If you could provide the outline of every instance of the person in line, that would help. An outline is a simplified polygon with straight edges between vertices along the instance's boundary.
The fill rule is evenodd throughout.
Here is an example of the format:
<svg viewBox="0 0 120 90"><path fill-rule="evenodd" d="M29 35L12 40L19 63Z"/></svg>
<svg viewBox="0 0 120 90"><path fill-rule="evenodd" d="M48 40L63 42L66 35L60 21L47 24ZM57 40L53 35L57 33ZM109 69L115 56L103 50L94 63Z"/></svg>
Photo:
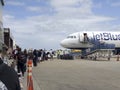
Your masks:
<svg viewBox="0 0 120 90"><path fill-rule="evenodd" d="M18 49L17 58L17 68L19 75L22 71L22 76L24 76L25 70L26 66L25 68L26 64L27 60L26 62L26 56L25 55L21 50L21 48Z"/></svg>
<svg viewBox="0 0 120 90"><path fill-rule="evenodd" d="M41 49L39 50L38 51L38 61L40 64L41 58L42 51L40 51L43 49Z"/></svg>
<svg viewBox="0 0 120 90"><path fill-rule="evenodd" d="M8 66L7 64L3 63L3 61L0 57L0 90L21 90L20 85L19 79L17 73L13 68Z"/></svg>
<svg viewBox="0 0 120 90"><path fill-rule="evenodd" d="M24 67L24 72L26 72L27 66L26 65L28 57L28 53L26 49L24 49L23 53L25 62Z"/></svg>
<svg viewBox="0 0 120 90"><path fill-rule="evenodd" d="M33 54L34 56L33 61L33 65L36 66L37 66L38 58L38 53L36 49L34 49Z"/></svg>

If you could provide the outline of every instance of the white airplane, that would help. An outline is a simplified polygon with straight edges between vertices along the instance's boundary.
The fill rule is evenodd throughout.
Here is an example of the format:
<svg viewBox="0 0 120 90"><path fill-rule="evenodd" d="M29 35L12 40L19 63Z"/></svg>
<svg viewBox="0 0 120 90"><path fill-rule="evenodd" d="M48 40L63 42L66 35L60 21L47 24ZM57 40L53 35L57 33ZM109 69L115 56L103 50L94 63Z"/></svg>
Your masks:
<svg viewBox="0 0 120 90"><path fill-rule="evenodd" d="M113 32L107 31L103 32L93 31L95 32L90 31L88 32L78 32L68 35L66 39L62 40L60 43L62 47L70 49L84 49L91 48L95 46L95 44L98 45L97 43L99 42L99 44L110 44L114 45L114 48L120 48L120 32Z"/></svg>

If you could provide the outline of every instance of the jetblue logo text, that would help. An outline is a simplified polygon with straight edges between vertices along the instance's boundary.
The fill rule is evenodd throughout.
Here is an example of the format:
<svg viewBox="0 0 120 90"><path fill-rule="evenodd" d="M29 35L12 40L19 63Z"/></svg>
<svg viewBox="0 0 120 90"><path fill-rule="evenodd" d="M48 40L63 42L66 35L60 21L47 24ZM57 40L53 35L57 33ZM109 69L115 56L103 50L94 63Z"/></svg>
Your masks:
<svg viewBox="0 0 120 90"><path fill-rule="evenodd" d="M104 33L94 34L93 32L93 36L95 40L120 40L120 34L116 34L108 33Z"/></svg>

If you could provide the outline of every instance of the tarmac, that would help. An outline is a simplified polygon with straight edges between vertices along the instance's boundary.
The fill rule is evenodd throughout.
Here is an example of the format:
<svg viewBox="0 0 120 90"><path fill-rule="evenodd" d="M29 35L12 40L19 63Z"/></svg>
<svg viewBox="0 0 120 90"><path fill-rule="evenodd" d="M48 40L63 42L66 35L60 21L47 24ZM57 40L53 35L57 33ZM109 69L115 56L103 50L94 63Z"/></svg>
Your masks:
<svg viewBox="0 0 120 90"><path fill-rule="evenodd" d="M57 59L46 61L40 63L39 62L37 67L33 67L32 73L33 77L32 76L33 82L34 90L120 90L120 61L116 61L116 59L114 58L109 61L107 60L100 60L100 59L96 61L90 60L74 59L76 60L59 60ZM23 80L22 79L23 89L21 90L27 90L27 78L26 80L27 74L25 74L25 76Z"/></svg>

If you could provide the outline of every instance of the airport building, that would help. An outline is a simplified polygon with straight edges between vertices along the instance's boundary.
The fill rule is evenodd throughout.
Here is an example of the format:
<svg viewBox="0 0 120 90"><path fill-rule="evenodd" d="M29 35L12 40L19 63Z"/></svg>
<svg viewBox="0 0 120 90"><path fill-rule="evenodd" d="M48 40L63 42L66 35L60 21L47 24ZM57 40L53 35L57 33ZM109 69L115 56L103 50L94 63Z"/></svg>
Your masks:
<svg viewBox="0 0 120 90"><path fill-rule="evenodd" d="M6 48L10 48L13 49L13 41L14 43L13 39L14 40L9 28L4 28L4 46L6 46Z"/></svg>
<svg viewBox="0 0 120 90"><path fill-rule="evenodd" d="M4 44L4 32L3 23L2 20L3 22L2 16L2 12L4 4L4 0L0 0L0 50L3 50Z"/></svg>

